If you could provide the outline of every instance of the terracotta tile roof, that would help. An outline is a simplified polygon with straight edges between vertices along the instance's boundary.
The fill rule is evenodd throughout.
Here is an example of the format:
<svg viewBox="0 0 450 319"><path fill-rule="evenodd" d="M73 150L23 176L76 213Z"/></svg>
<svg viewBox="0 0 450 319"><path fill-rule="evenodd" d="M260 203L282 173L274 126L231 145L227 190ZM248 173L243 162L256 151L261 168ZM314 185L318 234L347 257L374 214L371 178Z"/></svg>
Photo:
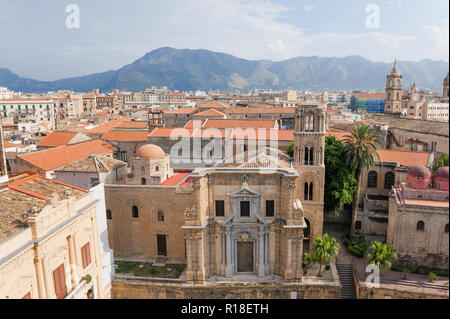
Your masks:
<svg viewBox="0 0 450 319"><path fill-rule="evenodd" d="M292 107L232 107L227 110L230 115L235 114L295 114L296 108Z"/></svg>
<svg viewBox="0 0 450 319"><path fill-rule="evenodd" d="M239 120L233 119L209 119L203 126L203 128L216 128L220 129L223 128L239 128L243 129L252 128L256 129L259 128L264 128L269 129L275 127L275 120L251 120L237 119Z"/></svg>
<svg viewBox="0 0 450 319"><path fill-rule="evenodd" d="M385 93L374 93L370 94L366 93L358 93L354 94L356 98L377 99L385 99L386 96Z"/></svg>
<svg viewBox="0 0 450 319"><path fill-rule="evenodd" d="M119 118L121 119L117 119L102 123L98 126L92 129L88 130L86 130L86 133L91 134L104 134L111 130L118 125L124 121L126 121L130 119L128 118Z"/></svg>
<svg viewBox="0 0 450 319"><path fill-rule="evenodd" d="M72 197L78 198L86 194L86 191L72 186L45 178L37 174L29 174L27 173L14 177L12 181L8 184L6 189L0 192L0 242L22 231L30 226L21 224L23 212L29 212L33 207L38 210L32 214L39 214L48 204L45 200L55 194L61 199ZM67 195L66 191L70 191L70 195Z"/></svg>
<svg viewBox="0 0 450 319"><path fill-rule="evenodd" d="M54 131L42 140L37 146L44 147L56 147L65 145L69 144L69 143L78 133L74 132L60 131Z"/></svg>
<svg viewBox="0 0 450 319"><path fill-rule="evenodd" d="M166 114L172 115L179 114L189 114L196 113L198 110L195 108L181 108L179 109L170 111L163 113Z"/></svg>
<svg viewBox="0 0 450 319"><path fill-rule="evenodd" d="M7 148L15 147L15 146L6 140L4 140L4 147Z"/></svg>
<svg viewBox="0 0 450 319"><path fill-rule="evenodd" d="M294 141L293 131L291 130L263 129L254 131L255 133L253 137L252 132L248 132L232 129L197 129L175 128L157 128L148 136L151 137L165 138L176 137L184 137L183 132L187 137L200 138L209 138L218 137L222 138L243 139L247 140L257 138L263 140ZM221 136L217 136L218 133Z"/></svg>
<svg viewBox="0 0 450 319"><path fill-rule="evenodd" d="M335 136L338 140L343 141L344 141L346 135L350 135L352 133L345 131L328 131L327 133L326 131L326 136Z"/></svg>
<svg viewBox="0 0 450 319"><path fill-rule="evenodd" d="M170 137L177 132L186 132L191 136L193 132L193 129L185 128L165 128L157 127L150 133L149 137Z"/></svg>
<svg viewBox="0 0 450 319"><path fill-rule="evenodd" d="M294 141L294 135L292 130L265 129L261 130L257 130L253 131L257 134L247 134L243 131L239 130L240 131L233 130L230 136L231 138L236 139L252 140L255 139L265 140L290 141Z"/></svg>
<svg viewBox="0 0 450 319"><path fill-rule="evenodd" d="M221 117L223 118L227 115L223 113L214 109L209 109L205 111L204 111L194 114L194 117Z"/></svg>
<svg viewBox="0 0 450 319"><path fill-rule="evenodd" d="M107 133L102 136L102 139L109 141L134 142L145 142L147 141L147 137L149 134L147 130L120 130L114 129L107 132Z"/></svg>
<svg viewBox="0 0 450 319"><path fill-rule="evenodd" d="M187 123L187 124L183 127L187 129L200 128L202 127L205 122L206 124L206 120L200 120L196 119L198 120L192 120Z"/></svg>
<svg viewBox="0 0 450 319"><path fill-rule="evenodd" d="M64 146L18 156L18 157L36 167L45 171L53 170L80 160L92 154L98 154L100 155L110 153L116 150L116 148L106 142L99 140L90 141L70 146Z"/></svg>
<svg viewBox="0 0 450 319"><path fill-rule="evenodd" d="M124 121L120 123L114 128L143 128L143 129L148 127L148 122L144 121Z"/></svg>
<svg viewBox="0 0 450 319"><path fill-rule="evenodd" d="M227 106L217 101L211 101L199 106L199 109L227 109Z"/></svg>
<svg viewBox="0 0 450 319"><path fill-rule="evenodd" d="M178 184L180 184L184 183L186 178L192 173L187 172L185 173L179 173L175 175L174 175L161 184L161 186L169 187L178 186L182 186Z"/></svg>
<svg viewBox="0 0 450 319"><path fill-rule="evenodd" d="M108 173L116 168L122 167L127 165L127 163L101 155L95 156L90 156L83 159L79 161L75 162L55 171L62 172L81 172L104 173Z"/></svg>
<svg viewBox="0 0 450 319"><path fill-rule="evenodd" d="M397 162L401 165L405 167L411 167L415 166L420 165L427 167L429 161L430 153L426 152L422 152L408 151L396 150L381 149L377 150L379 157L379 162Z"/></svg>

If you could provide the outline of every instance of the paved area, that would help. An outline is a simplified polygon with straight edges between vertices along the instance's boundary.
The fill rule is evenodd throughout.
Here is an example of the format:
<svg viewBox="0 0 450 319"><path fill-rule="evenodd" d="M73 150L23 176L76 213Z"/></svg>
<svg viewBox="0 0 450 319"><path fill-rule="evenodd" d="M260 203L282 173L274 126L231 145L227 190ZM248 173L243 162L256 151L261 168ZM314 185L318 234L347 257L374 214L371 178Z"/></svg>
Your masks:
<svg viewBox="0 0 450 319"><path fill-rule="evenodd" d="M351 264L353 258L354 258L349 252L345 245L344 240L343 242L344 236L344 230L346 226L345 225L335 224L325 224L323 233L328 233L329 236L334 237L335 237L337 241L340 245L340 250L338 255L336 258L336 264Z"/></svg>

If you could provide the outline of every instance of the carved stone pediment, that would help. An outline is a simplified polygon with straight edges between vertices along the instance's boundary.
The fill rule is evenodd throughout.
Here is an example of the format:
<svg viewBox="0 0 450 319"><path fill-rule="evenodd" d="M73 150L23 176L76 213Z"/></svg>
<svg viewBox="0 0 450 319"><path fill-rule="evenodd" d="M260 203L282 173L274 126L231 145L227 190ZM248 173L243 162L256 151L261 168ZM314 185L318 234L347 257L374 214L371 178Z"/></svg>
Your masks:
<svg viewBox="0 0 450 319"><path fill-rule="evenodd" d="M185 218L187 221L191 221L196 220L197 216L196 212L194 208L188 208L187 210L186 208L185 215L184 213L185 217Z"/></svg>

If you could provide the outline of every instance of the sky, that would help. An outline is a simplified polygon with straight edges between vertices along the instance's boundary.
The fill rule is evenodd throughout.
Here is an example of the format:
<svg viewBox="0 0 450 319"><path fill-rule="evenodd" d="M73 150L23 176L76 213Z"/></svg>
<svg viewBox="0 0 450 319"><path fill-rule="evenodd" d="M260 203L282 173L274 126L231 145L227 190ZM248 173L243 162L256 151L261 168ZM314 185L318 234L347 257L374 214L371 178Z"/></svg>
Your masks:
<svg viewBox="0 0 450 319"><path fill-rule="evenodd" d="M263 59L278 61L299 56L341 57L358 54L372 61L391 62L395 59L413 61L428 59L449 61L449 0L163 0L41 0L37 1L19 0L0 0L0 67L8 68L20 76L41 80L53 80L117 69L136 60L150 51L162 47L202 49L231 54L238 57L254 60ZM77 5L79 9L79 28L67 28L67 21L74 26L73 11L65 12L68 5Z"/></svg>

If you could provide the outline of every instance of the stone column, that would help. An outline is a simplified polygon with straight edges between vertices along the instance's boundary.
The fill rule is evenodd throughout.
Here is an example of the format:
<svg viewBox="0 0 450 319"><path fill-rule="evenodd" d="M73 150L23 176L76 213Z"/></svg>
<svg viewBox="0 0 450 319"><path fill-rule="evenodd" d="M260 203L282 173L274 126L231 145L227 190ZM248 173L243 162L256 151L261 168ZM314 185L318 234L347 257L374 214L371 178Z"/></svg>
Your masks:
<svg viewBox="0 0 450 319"><path fill-rule="evenodd" d="M232 243L231 236L231 231L227 229L225 232L226 238L226 263L225 276L228 277L232 277L233 273L233 265L231 261L232 256L232 252L231 241Z"/></svg>
<svg viewBox="0 0 450 319"><path fill-rule="evenodd" d="M42 258L42 264L44 279L45 287L47 298L48 299L56 299L56 296L54 290L52 286L52 278L53 274L49 270L47 257Z"/></svg>
<svg viewBox="0 0 450 319"><path fill-rule="evenodd" d="M203 235L201 232L199 232L193 235L196 243L196 247L197 253L196 251L197 259L197 268L195 273L195 279L196 283L203 283L205 279L204 255Z"/></svg>
<svg viewBox="0 0 450 319"><path fill-rule="evenodd" d="M35 266L37 275L37 280L39 296L39 299L45 299L47 298L45 282L43 268L43 258L38 256L37 255L34 259Z"/></svg>
<svg viewBox="0 0 450 319"><path fill-rule="evenodd" d="M79 280L77 272L77 265L75 257L75 251L74 247L73 236L72 235L68 237L69 256L70 264L71 275L72 283L73 288L74 286L75 288Z"/></svg>
<svg viewBox="0 0 450 319"><path fill-rule="evenodd" d="M285 245L286 253L285 257L286 255L284 274L284 280L286 281L290 281L291 277L292 269L291 270L292 252L292 234L290 231L286 231L285 235L286 239L286 247Z"/></svg>
<svg viewBox="0 0 450 319"><path fill-rule="evenodd" d="M258 277L264 277L265 275L265 265L264 254L265 250L264 239L265 231L264 233L263 229L260 229L259 233L258 231L259 247L259 251L258 270Z"/></svg>
<svg viewBox="0 0 450 319"><path fill-rule="evenodd" d="M186 279L185 279L187 283L192 283L193 281L193 267L192 248L192 233L188 232L185 234L186 246L186 257L187 261L186 272Z"/></svg>

